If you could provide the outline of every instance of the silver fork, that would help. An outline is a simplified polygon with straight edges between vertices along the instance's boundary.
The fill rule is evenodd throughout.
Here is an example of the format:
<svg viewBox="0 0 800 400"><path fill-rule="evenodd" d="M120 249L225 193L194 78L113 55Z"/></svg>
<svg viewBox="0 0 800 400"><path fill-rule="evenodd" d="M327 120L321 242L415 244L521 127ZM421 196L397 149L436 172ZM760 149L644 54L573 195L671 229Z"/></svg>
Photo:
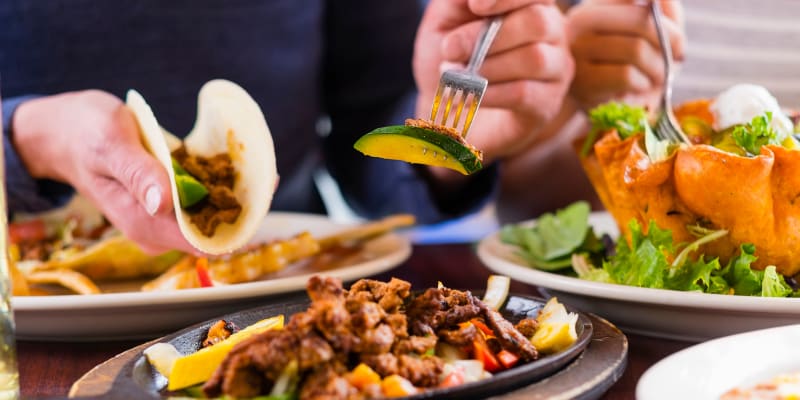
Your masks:
<svg viewBox="0 0 800 400"><path fill-rule="evenodd" d="M463 110L467 108L466 117L464 121L463 128L460 133L462 137L466 137L487 87L488 81L477 73L480 68L496 35L502 24L502 17L498 16L488 20L479 36L468 64L465 70L448 70L442 73L431 111L430 122L437 125L448 126L450 112L453 107L455 97L460 96L455 102L455 113L450 126L457 131ZM443 100L445 104L439 123L436 118Z"/></svg>
<svg viewBox="0 0 800 400"><path fill-rule="evenodd" d="M671 101L672 87L674 76L673 56L670 41L663 22L663 16L660 5L658 0L651 0L651 11L655 24L660 46L664 61L665 73L665 77L661 99L659 112L654 132L659 139L666 140L675 143L690 143L689 139L682 130L674 114Z"/></svg>

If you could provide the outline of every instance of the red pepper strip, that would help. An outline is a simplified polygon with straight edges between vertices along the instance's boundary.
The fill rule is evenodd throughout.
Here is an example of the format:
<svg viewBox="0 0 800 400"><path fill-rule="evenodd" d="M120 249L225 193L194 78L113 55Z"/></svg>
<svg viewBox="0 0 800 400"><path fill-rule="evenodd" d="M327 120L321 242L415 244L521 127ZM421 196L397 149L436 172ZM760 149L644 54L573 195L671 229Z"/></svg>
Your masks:
<svg viewBox="0 0 800 400"><path fill-rule="evenodd" d="M517 355L507 350L504 349L496 354L497 358L503 366L507 369L511 368L518 362L519 358Z"/></svg>
<svg viewBox="0 0 800 400"><path fill-rule="evenodd" d="M212 287L213 285L208 269L208 262L207 258L202 257L197 259L195 266L196 266L196 271L200 287Z"/></svg>
<svg viewBox="0 0 800 400"><path fill-rule="evenodd" d="M482 363L485 371L495 373L503 368L491 351L482 337L479 335L473 342L474 357Z"/></svg>
<svg viewBox="0 0 800 400"><path fill-rule="evenodd" d="M447 375L441 382L439 385L440 388L446 388L455 387L463 384L465 380L463 368L454 368L452 372Z"/></svg>
<svg viewBox="0 0 800 400"><path fill-rule="evenodd" d="M47 237L45 224L42 220L37 219L28 221L9 223L8 228L9 240L11 244L17 244L24 241L39 241L43 240Z"/></svg>
<svg viewBox="0 0 800 400"><path fill-rule="evenodd" d="M476 318L471 320L471 323L488 337L493 337L494 335L493 331L484 323L480 320Z"/></svg>

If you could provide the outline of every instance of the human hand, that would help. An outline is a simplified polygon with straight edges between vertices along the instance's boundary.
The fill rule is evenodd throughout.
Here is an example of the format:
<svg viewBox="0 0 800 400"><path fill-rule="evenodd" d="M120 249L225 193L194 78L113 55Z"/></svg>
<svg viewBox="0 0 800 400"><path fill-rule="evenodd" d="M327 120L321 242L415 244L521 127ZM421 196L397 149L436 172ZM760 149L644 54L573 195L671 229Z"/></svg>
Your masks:
<svg viewBox="0 0 800 400"><path fill-rule="evenodd" d="M649 5L640 1L630 0L585 0L568 11L567 18L570 45L575 61L575 78L570 89L570 94L585 111L613 99L644 106L652 110L657 108L664 79L664 66L655 25L651 16ZM676 0L660 0L665 17L664 22L670 39L674 59L680 61L684 58L685 38L683 27L683 10L680 2Z"/></svg>
<svg viewBox="0 0 800 400"><path fill-rule="evenodd" d="M136 241L146 252L157 253L174 249L192 252L197 252L184 238L179 229L173 212L170 183L168 176L162 165L146 151L140 140L137 121L120 99L104 91L90 90L60 94L29 101L19 106L13 120L14 146L31 175L36 178L47 178L69 183L80 193L86 197L119 229L130 239Z"/></svg>
<svg viewBox="0 0 800 400"><path fill-rule="evenodd" d="M427 120L442 70L453 68L463 68L470 58L474 45L487 17L504 14L504 21L479 73L489 81L489 85L469 132L469 142L483 151L485 164L523 149L536 138L536 131L550 121L560 108L573 74L573 63L567 44L564 18L553 0L430 0L416 37L413 65L418 90L417 115Z"/></svg>

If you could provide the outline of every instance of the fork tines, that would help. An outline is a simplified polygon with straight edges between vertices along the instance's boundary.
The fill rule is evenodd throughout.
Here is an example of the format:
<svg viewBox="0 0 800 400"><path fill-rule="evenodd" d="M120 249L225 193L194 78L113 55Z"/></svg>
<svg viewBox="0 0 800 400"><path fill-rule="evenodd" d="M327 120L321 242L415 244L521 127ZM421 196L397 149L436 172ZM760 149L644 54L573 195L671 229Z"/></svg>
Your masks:
<svg viewBox="0 0 800 400"><path fill-rule="evenodd" d="M683 132L678 128L679 124L674 120L674 116L667 111L662 111L657 120L654 132L659 139L669 141L673 143L689 143L689 140Z"/></svg>
<svg viewBox="0 0 800 400"><path fill-rule="evenodd" d="M430 121L435 124L443 126L450 126L454 129L458 130L464 108L467 107L467 112L463 122L463 127L460 131L462 137L466 137L474 116L479 106L488 83L486 79L464 71L448 70L442 74L432 107ZM440 106L444 100L444 108L439 119L437 121ZM456 109L454 117L450 120L450 112L454 105Z"/></svg>

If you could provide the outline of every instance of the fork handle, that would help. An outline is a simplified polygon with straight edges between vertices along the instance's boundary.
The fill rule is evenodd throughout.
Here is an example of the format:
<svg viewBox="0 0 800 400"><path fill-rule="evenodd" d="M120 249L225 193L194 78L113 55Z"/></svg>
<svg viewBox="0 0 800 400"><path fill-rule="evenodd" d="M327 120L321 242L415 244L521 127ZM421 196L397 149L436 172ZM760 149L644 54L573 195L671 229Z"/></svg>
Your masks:
<svg viewBox="0 0 800 400"><path fill-rule="evenodd" d="M653 0L650 5L651 11L655 26L663 58L665 71L665 82L664 84L665 96L667 100L671 100L671 93L674 76L674 66L672 50L670 39L663 22L663 13L660 4L658 0Z"/></svg>
<svg viewBox="0 0 800 400"><path fill-rule="evenodd" d="M484 26L477 40L472 54L467 67L468 72L477 73L483 62L494 39L502 24L503 20L503 16L495 16L488 20Z"/></svg>

